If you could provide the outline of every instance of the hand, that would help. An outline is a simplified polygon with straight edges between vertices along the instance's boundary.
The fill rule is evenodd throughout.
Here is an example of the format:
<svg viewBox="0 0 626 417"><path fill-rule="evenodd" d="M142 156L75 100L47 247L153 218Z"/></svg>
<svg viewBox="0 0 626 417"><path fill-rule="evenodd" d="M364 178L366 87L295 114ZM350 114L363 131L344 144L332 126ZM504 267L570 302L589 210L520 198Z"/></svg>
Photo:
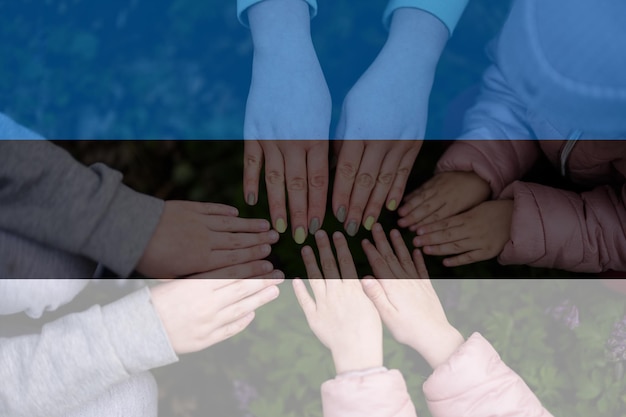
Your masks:
<svg viewBox="0 0 626 417"><path fill-rule="evenodd" d="M513 210L513 200L499 200L485 202L464 213L421 227L417 229L418 236L414 238L413 242L416 247L423 247L424 253L432 255L459 255L444 259L443 264L449 267L464 265L492 258L499 255L510 238L510 232Z"/></svg>
<svg viewBox="0 0 626 417"><path fill-rule="evenodd" d="M365 277L361 282L365 292L375 305L382 319L396 340L411 347L421 354L433 369L446 361L464 341L460 333L449 324L441 303L431 283L420 251L416 249L411 256L399 232L395 229L390 233L394 251L390 246L380 225L376 223L372 232L376 247L367 240L363 241L363 248L377 278Z"/></svg>
<svg viewBox="0 0 626 417"><path fill-rule="evenodd" d="M185 276L233 265L241 264L267 257L271 251L270 245L278 241L278 233L269 230L270 226L266 220L258 219L245 219L237 217L238 212L236 208L219 204L184 201L167 201L162 215L155 231L136 268L142 275L153 278L169 278Z"/></svg>
<svg viewBox="0 0 626 417"><path fill-rule="evenodd" d="M246 141L244 155L244 190L248 204L256 204L260 173L263 160L265 157L265 177L271 216L274 227L279 233L285 232L287 225L287 218L285 196L285 185L287 187L292 233L296 243L302 244L306 238L307 227L312 234L322 226L325 211L328 182L328 141Z"/></svg>
<svg viewBox="0 0 626 417"><path fill-rule="evenodd" d="M404 205L398 209L398 213L401 217L398 222L399 227L407 227L414 232L418 227L438 221L460 213L475 206L489 198L491 191L489 184L474 172L444 172L438 174L404 198Z"/></svg>
<svg viewBox="0 0 626 417"><path fill-rule="evenodd" d="M356 235L362 221L365 228L369 230L376 221L385 202L388 210L394 210L402 197L410 171L422 145L422 141L364 140L349 140L342 143L340 148L333 190L333 209L338 220L344 223L348 235L352 236Z"/></svg>
<svg viewBox="0 0 626 417"><path fill-rule="evenodd" d="M299 279L293 280L294 291L312 330L321 342L331 350L337 374L383 366L382 329L380 318L373 304L365 295L361 287L353 260L344 236L337 231L333 236L339 263L338 270L328 237L324 231L318 231L315 236L319 251L323 274L319 269L312 249L308 245L301 250L314 299L310 296L303 281Z"/></svg>
<svg viewBox="0 0 626 417"><path fill-rule="evenodd" d="M228 276L218 270L213 273L205 274L197 278L216 278L214 279L192 279L176 280L150 288L152 302L162 322L174 350L179 354L197 352L235 335L245 329L254 319L256 309L275 299L279 294L278 284L283 281L282 274L268 274L262 279L217 279Z"/></svg>

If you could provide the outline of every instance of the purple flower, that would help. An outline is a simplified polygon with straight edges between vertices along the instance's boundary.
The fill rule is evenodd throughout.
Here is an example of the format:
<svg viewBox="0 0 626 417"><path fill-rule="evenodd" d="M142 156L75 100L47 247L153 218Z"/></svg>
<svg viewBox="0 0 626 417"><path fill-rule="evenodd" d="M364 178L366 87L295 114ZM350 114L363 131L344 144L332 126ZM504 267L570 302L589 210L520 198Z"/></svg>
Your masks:
<svg viewBox="0 0 626 417"><path fill-rule="evenodd" d="M550 315L554 319L558 322L564 325L571 330L572 330L578 327L580 323L579 320L579 312L577 307L569 300L565 300L556 306L546 309L546 314Z"/></svg>
<svg viewBox="0 0 626 417"><path fill-rule="evenodd" d="M239 410L243 411L247 417L252 416L249 412L249 408L250 404L258 398L258 393L255 387L249 383L245 381L239 380L233 380L233 394L237 403Z"/></svg>
<svg viewBox="0 0 626 417"><path fill-rule="evenodd" d="M626 314L622 319L616 322L613 327L613 330L606 343L607 355L608 360L612 362L626 361Z"/></svg>

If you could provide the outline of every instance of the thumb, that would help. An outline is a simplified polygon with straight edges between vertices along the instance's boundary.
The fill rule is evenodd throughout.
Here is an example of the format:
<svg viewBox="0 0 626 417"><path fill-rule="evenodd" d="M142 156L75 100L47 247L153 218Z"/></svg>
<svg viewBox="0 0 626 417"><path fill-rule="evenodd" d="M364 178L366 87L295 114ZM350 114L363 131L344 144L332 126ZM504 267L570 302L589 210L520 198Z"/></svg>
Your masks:
<svg viewBox="0 0 626 417"><path fill-rule="evenodd" d="M361 281L362 286L365 293L368 297L374 304L379 311L381 313L390 309L391 304L384 289L377 279L371 276L365 276Z"/></svg>

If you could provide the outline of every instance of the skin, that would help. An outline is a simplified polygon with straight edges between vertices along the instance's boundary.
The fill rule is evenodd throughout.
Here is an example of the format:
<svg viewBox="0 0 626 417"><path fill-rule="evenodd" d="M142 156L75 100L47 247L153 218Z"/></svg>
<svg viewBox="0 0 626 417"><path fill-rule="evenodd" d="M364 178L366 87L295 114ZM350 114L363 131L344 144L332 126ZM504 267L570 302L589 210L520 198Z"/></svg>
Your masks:
<svg viewBox="0 0 626 417"><path fill-rule="evenodd" d="M154 234L148 244L137 266L137 271L146 276L156 278L168 278L181 277L251 262L267 257L271 251L271 244L276 243L279 237L276 231L271 231L269 223L262 219L246 219L237 217L238 213L236 208L219 204L182 201L166 201L163 213ZM246 270L234 269L243 273Z"/></svg>
<svg viewBox="0 0 626 417"><path fill-rule="evenodd" d="M177 354L197 352L229 338L243 331L255 318L255 310L277 298L279 294L278 284L284 280L281 274L269 274L255 279L195 279L173 280L151 288L152 302L163 324L172 346ZM223 270L197 276L196 278L224 278Z"/></svg>
<svg viewBox="0 0 626 417"><path fill-rule="evenodd" d="M400 217L397 224L401 227L407 227L414 232L418 227L432 223L458 214L472 208L486 200L491 196L491 189L489 184L474 172L459 172L451 171L437 174L431 179L405 197L404 204L397 210Z"/></svg>
<svg viewBox="0 0 626 417"><path fill-rule="evenodd" d="M418 236L414 238L413 243L416 247L422 247L425 254L439 256L454 255L443 260L444 265L450 267L468 264L493 258L499 255L510 238L510 232L514 207L512 199L484 202L464 213L424 226L420 226L417 230Z"/></svg>
<svg viewBox="0 0 626 417"><path fill-rule="evenodd" d="M366 277L361 282L365 293L373 302L383 321L397 341L409 346L418 352L429 364L434 369L446 362L464 342L464 338L448 321L441 303L431 283L420 250L414 250L412 257L399 232L394 230L390 233L391 246L380 224L375 224L372 231L374 245L367 240L363 240L363 248L375 275Z"/></svg>
<svg viewBox="0 0 626 417"><path fill-rule="evenodd" d="M273 226L281 233L287 229L287 203L289 208L292 235L297 244L304 243L307 231L314 234L323 224L329 174L327 163L332 101L328 87L311 39L309 10L306 2L290 0L265 0L250 7L247 12L254 46L253 71L244 124L245 153L244 158L244 199L252 206L258 201L258 187L263 163ZM402 196L410 170L420 149L426 125L429 96L437 62L449 35L445 25L429 13L417 9L401 8L393 13L388 40L373 63L349 92L344 101L336 135L337 140L348 139L339 154L340 165L333 195L333 211L351 236L355 235L362 223L368 229L378 218L383 206L395 210ZM359 152L360 160L354 160L353 151Z"/></svg>
<svg viewBox="0 0 626 417"><path fill-rule="evenodd" d="M356 269L344 236L337 231L333 236L333 241L338 254L336 262L328 237L324 231L318 231L315 236L320 255L321 271L319 268L312 249L308 245L302 249L302 254L313 295L312 297L301 279L293 279L294 290L299 303L313 332L324 345L331 351L337 374L379 367L383 365L382 323L374 305L366 296L357 277Z"/></svg>

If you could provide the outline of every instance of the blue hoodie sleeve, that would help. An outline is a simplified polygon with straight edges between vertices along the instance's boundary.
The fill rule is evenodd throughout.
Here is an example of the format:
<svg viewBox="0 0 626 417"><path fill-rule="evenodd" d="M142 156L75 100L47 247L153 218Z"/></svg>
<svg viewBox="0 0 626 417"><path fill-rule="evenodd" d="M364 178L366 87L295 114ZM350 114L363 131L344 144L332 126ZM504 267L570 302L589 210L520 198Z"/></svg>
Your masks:
<svg viewBox="0 0 626 417"><path fill-rule="evenodd" d="M448 29L451 36L454 29L466 7L469 0L390 0L383 14L383 24L388 29L391 21L391 17L394 11L399 8L417 8L429 12L442 21Z"/></svg>
<svg viewBox="0 0 626 417"><path fill-rule="evenodd" d="M237 0L237 16L241 24L245 26L245 27L249 27L246 11L248 8L264 0ZM304 0L309 6L311 18L315 17L317 13L317 0Z"/></svg>

